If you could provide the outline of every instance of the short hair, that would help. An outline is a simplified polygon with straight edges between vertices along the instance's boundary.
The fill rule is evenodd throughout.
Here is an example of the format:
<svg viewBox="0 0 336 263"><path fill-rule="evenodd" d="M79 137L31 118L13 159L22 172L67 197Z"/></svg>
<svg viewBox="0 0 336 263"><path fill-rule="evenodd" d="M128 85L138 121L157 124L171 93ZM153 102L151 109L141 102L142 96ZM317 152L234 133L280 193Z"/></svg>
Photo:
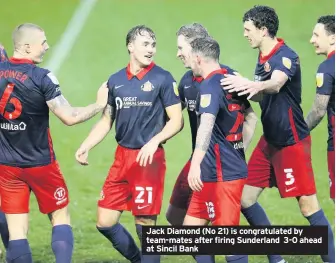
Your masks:
<svg viewBox="0 0 336 263"><path fill-rule="evenodd" d="M259 29L263 28L261 27L266 27L268 30L269 36L273 38L274 37L276 36L279 26L279 21L278 16L276 13L275 9L271 8L271 7L259 5L256 5L245 13L243 17L243 22L249 21L249 20L253 22L254 26Z"/></svg>
<svg viewBox="0 0 336 263"><path fill-rule="evenodd" d="M213 59L217 61L219 60L220 52L220 47L217 41L210 37L206 37L208 38L197 38L190 43L192 50L192 52L197 53L199 53L205 57Z"/></svg>
<svg viewBox="0 0 336 263"><path fill-rule="evenodd" d="M150 37L154 40L156 39L156 37L154 31L148 27L144 25L137 25L129 30L126 37L126 46L131 42L133 42L136 38L138 35L143 36L146 34L144 33L148 33Z"/></svg>
<svg viewBox="0 0 336 263"><path fill-rule="evenodd" d="M29 23L25 23L20 25L15 28L12 34L12 38L14 45L15 48L17 48L19 43L22 39L23 38L27 36L26 30L37 30L43 32L44 30L39 26L35 24ZM31 32L28 32L28 36L30 33Z"/></svg>
<svg viewBox="0 0 336 263"><path fill-rule="evenodd" d="M326 15L318 18L317 23L319 23L323 24L325 29L329 36L330 35L334 35L335 33L335 15Z"/></svg>
<svg viewBox="0 0 336 263"><path fill-rule="evenodd" d="M177 31L176 35L178 36L183 35L186 39L189 43L190 42L197 38L204 38L209 37L209 34L207 30L204 26L199 23L194 23L190 24L184 25Z"/></svg>

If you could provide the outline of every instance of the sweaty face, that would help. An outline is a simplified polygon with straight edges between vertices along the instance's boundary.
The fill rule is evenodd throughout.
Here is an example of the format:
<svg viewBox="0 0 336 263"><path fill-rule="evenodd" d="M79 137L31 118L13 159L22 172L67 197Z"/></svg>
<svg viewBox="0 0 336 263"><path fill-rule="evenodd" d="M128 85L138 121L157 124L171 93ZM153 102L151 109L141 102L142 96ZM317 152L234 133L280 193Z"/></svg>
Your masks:
<svg viewBox="0 0 336 263"><path fill-rule="evenodd" d="M310 43L314 45L316 54L320 54L327 55L331 46L334 45L334 35L328 35L323 24L318 23L318 24L315 25L313 32L313 34L310 40Z"/></svg>
<svg viewBox="0 0 336 263"><path fill-rule="evenodd" d="M151 64L156 53L156 39L150 36L150 34L146 32L141 32L141 35L137 35L134 41L131 42L128 47L130 52L136 61L137 60L142 66L147 66Z"/></svg>
<svg viewBox="0 0 336 263"><path fill-rule="evenodd" d="M31 33L34 34L34 37L30 38L32 39L29 45L30 47L29 52L30 59L33 60L34 63L38 64L42 62L44 54L46 53L49 48L46 37L44 32L39 30L33 30L35 31Z"/></svg>
<svg viewBox="0 0 336 263"><path fill-rule="evenodd" d="M177 52L177 56L182 62L186 68L190 68L191 66L191 47L190 43L186 40L185 36L181 35L179 35L177 39L177 46L178 50Z"/></svg>
<svg viewBox="0 0 336 263"><path fill-rule="evenodd" d="M244 37L248 40L250 44L253 49L258 48L260 47L263 35L263 31L257 28L251 20L244 22Z"/></svg>

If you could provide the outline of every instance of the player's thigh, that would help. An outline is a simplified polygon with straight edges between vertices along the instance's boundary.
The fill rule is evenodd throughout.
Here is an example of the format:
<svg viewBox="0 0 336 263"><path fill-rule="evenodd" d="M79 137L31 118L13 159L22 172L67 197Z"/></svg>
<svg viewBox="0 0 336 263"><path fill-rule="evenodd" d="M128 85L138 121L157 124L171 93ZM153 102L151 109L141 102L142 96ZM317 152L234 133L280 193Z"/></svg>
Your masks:
<svg viewBox="0 0 336 263"><path fill-rule="evenodd" d="M241 201L243 190L246 180L245 178L236 180L213 183L208 192L209 194L207 200L209 200L207 203L208 209L211 213L209 211L209 215L212 225L219 226L227 225L228 226L235 226L239 225L240 221Z"/></svg>
<svg viewBox="0 0 336 263"><path fill-rule="evenodd" d="M180 173L175 183L170 200L170 203L166 213L166 217L169 223L173 225L182 225L184 217L188 208L192 194L192 191L188 183L188 175L190 167L190 159L183 168Z"/></svg>
<svg viewBox="0 0 336 263"><path fill-rule="evenodd" d="M272 166L273 164L277 184L281 197L285 198L288 197L294 197L314 195L316 191L314 176L312 167L311 156L311 141L309 136L301 141L295 144L290 146L284 147L275 151L272 156Z"/></svg>
<svg viewBox="0 0 336 263"><path fill-rule="evenodd" d="M130 182L132 195L132 199L130 203L130 208L134 216L139 216L144 215L151 216L160 214L161 210L162 204L166 167L164 150L160 147L154 155L152 163L148 164L144 167L139 166L139 164L135 162L132 168L128 173L128 181Z"/></svg>
<svg viewBox="0 0 336 263"><path fill-rule="evenodd" d="M121 215L122 213L122 211L113 210L104 208L102 207L98 207L97 212L97 221L96 225L99 227L110 227L118 223Z"/></svg>
<svg viewBox="0 0 336 263"><path fill-rule="evenodd" d="M7 166L3 165L0 165L0 185L1 207L2 211L6 214L25 214L29 212L29 204L30 190L28 185L22 178L24 173L24 169L20 168Z"/></svg>
<svg viewBox="0 0 336 263"><path fill-rule="evenodd" d="M248 164L248 176L246 184L258 188L273 187L272 178L272 168L271 163L268 157L269 146L263 136L262 136L259 141L250 158Z"/></svg>
<svg viewBox="0 0 336 263"><path fill-rule="evenodd" d="M25 169L25 180L29 185L36 197L39 207L41 213L45 214L49 214L57 210L61 209L65 207L69 204L69 196L67 186L57 161L56 161L48 165L37 167L29 168Z"/></svg>
<svg viewBox="0 0 336 263"><path fill-rule="evenodd" d="M209 223L209 211L210 213L212 212L208 210L208 205L206 201L206 199L207 195L205 191L207 191L206 184L205 182L202 190L198 192L196 191L193 192L191 200L185 217L183 223L183 225L205 225Z"/></svg>
<svg viewBox="0 0 336 263"><path fill-rule="evenodd" d="M328 151L328 169L329 175L330 197L331 199L335 199L335 151Z"/></svg>
<svg viewBox="0 0 336 263"><path fill-rule="evenodd" d="M127 181L127 177L126 170L127 172L126 162L124 162L117 156L109 171L104 183L100 194L100 198L98 202L98 207L118 211L122 211L129 210L129 202L131 198L131 191L129 182ZM121 147L117 147L121 149ZM118 149L116 153L118 153Z"/></svg>

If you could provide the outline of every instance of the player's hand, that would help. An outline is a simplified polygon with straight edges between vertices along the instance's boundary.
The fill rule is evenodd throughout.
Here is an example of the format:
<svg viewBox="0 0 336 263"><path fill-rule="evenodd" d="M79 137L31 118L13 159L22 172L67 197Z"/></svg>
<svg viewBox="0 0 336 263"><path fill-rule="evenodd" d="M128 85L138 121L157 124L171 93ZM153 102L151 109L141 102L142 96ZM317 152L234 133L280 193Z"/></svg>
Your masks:
<svg viewBox="0 0 336 263"><path fill-rule="evenodd" d="M258 85L258 83L249 80L239 75L232 75L228 74L224 76L226 77L222 79L221 80L221 86L222 84L224 90L229 90L227 91L231 93L233 92L237 92L239 97L247 94L249 94L248 99L252 97L260 91L260 85Z"/></svg>
<svg viewBox="0 0 336 263"><path fill-rule="evenodd" d="M150 165L152 163L154 154L155 154L159 145L159 141L158 143L155 139L152 139L146 144L142 147L137 156L136 160L139 164L139 165L144 167L147 165L147 161Z"/></svg>
<svg viewBox="0 0 336 263"><path fill-rule="evenodd" d="M194 191L198 191L198 192L202 190L203 184L201 180L201 174L200 165L191 165L188 175L188 183L190 188Z"/></svg>
<svg viewBox="0 0 336 263"><path fill-rule="evenodd" d="M90 164L88 162L88 156L89 152L86 148L82 147L80 147L77 151L75 155L77 161L82 165L86 165Z"/></svg>
<svg viewBox="0 0 336 263"><path fill-rule="evenodd" d="M100 87L98 90L97 94L97 98L96 103L98 105L103 109L107 105L108 97L108 91L107 82L104 82Z"/></svg>

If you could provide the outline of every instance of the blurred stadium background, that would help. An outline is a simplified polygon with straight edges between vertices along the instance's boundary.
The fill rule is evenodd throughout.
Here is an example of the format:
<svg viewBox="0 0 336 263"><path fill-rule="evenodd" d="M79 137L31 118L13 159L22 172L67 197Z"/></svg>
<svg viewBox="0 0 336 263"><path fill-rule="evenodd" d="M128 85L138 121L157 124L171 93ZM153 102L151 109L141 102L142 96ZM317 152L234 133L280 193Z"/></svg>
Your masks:
<svg viewBox="0 0 336 263"><path fill-rule="evenodd" d="M280 18L280 26L278 36L284 38L288 44L298 52L301 61L303 81L303 108L306 116L313 101L315 90L315 74L318 64L325 58L316 56L313 48L309 43L313 26L320 15L335 13L335 2L328 0L268 0L240 0L234 1L212 0L206 1L178 0L162 1L155 0L131 1L113 0L93 0L95 3L72 48L56 73L61 85L63 93L73 105L83 106L94 101L97 88L111 74L128 64L128 56L125 46L126 32L136 24L145 24L153 28L157 35L157 50L156 63L170 71L178 82L185 70L176 57L176 40L175 33L181 25L197 21L205 25L212 36L218 40L221 45L221 62L236 69L252 79L257 56L257 50L251 50L248 43L243 37L242 16L245 11L256 4L266 4L275 8ZM70 191L72 222L75 238L74 263L108 263L127 262L113 249L108 241L97 232L95 227L96 205L104 179L113 160L116 145L113 131L108 138L91 152L88 167L79 167L74 158L75 152L97 119L74 127L65 127L55 117L51 117L51 128L55 150ZM11 31L19 24L26 22L36 23L45 29L50 47L42 66L49 65L59 57L57 46L73 15L80 4L80 0L18 0L14 1L0 0L2 8L0 39L10 55L12 54ZM313 162L320 203L334 228L334 206L329 197L329 187L326 152L327 127L325 118L312 134L313 142ZM165 145L168 169L167 173L162 214L159 218L159 224L166 224L165 213L173 185L179 172L189 157L191 150L189 124L185 113L186 126L183 131ZM32 196L29 238L35 262L45 263L54 262L50 246L51 228L48 218L39 213L34 196ZM307 225L307 221L301 216L296 200L281 200L276 189L265 190L260 200L273 224L286 225L286 224ZM320 262L319 256L284 256L288 261L296 263L311 262ZM161 262L194 262L190 256L164 256ZM121 221L135 237L134 221L129 213L125 213ZM249 157L262 132L260 121L256 133L247 155ZM267 262L265 256L250 256L250 262L257 263ZM253 103L256 112L260 113L258 105ZM224 262L224 257L220 256L217 261ZM247 224L243 218L242 223Z"/></svg>

